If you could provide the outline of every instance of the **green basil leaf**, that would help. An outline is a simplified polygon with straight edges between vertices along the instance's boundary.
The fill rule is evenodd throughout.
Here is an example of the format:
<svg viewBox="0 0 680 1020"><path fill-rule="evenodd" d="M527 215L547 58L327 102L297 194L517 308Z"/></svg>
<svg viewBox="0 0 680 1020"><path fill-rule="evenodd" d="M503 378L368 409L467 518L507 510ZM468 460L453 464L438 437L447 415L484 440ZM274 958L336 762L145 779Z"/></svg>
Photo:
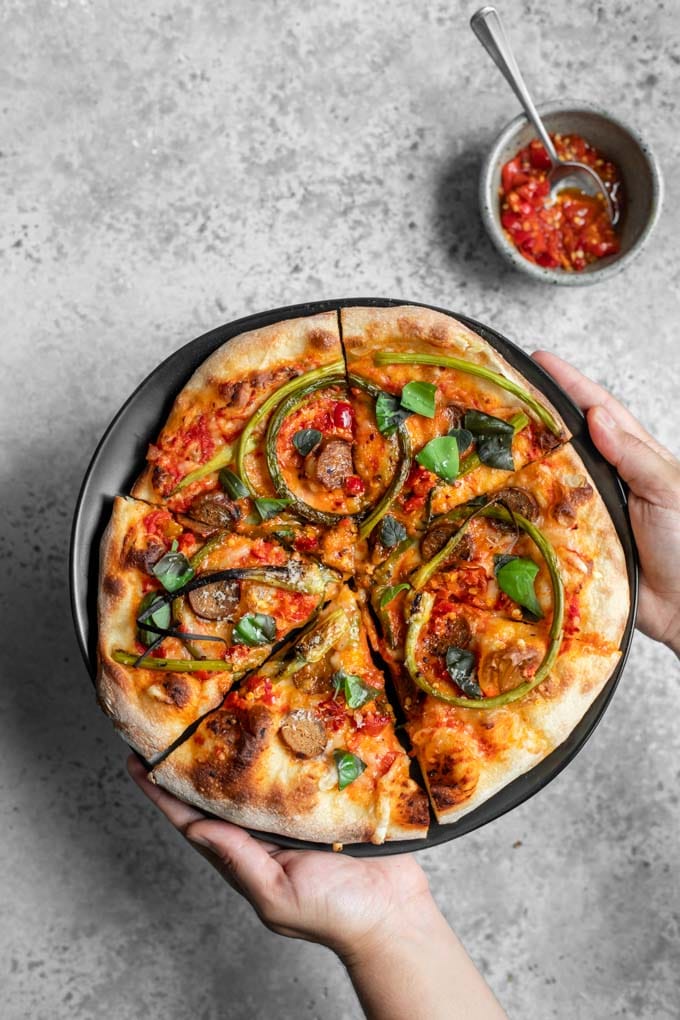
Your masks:
<svg viewBox="0 0 680 1020"><path fill-rule="evenodd" d="M161 595L158 591L146 593L140 604L137 616L141 616L144 611L150 608L154 602L159 601L159 605L157 609L147 617L148 621L159 628L168 629L171 623L171 607L169 602L160 602ZM153 632L145 629L141 624L138 629L138 635L141 642L147 647L157 640L160 636Z"/></svg>
<svg viewBox="0 0 680 1020"><path fill-rule="evenodd" d="M401 407L428 418L435 418L435 402L436 386L432 383L420 381L411 381L404 386L401 395Z"/></svg>
<svg viewBox="0 0 680 1020"><path fill-rule="evenodd" d="M369 685L359 676L347 673L341 669L333 675L334 696L343 691L348 708L356 709L373 700L380 693L379 689Z"/></svg>
<svg viewBox="0 0 680 1020"><path fill-rule="evenodd" d="M450 677L461 689L467 697L482 698L484 694L474 676L475 664L475 655L468 650L451 645L446 652L446 667Z"/></svg>
<svg viewBox="0 0 680 1020"><path fill-rule="evenodd" d="M233 629L232 634L232 644L244 644L250 647L254 647L271 643L276 637L276 620L268 614L250 613L242 617Z"/></svg>
<svg viewBox="0 0 680 1020"><path fill-rule="evenodd" d="M515 467L512 452L513 433L509 434L494 434L478 438L477 453L481 462L490 467L509 471L513 471Z"/></svg>
<svg viewBox="0 0 680 1020"><path fill-rule="evenodd" d="M377 426L382 435L388 436L394 432L398 426L410 416L411 412L401 406L399 398L391 394L381 392L376 399L375 411Z"/></svg>
<svg viewBox="0 0 680 1020"><path fill-rule="evenodd" d="M516 555L510 554L494 554L494 572L496 576L499 570L508 563L520 558Z"/></svg>
<svg viewBox="0 0 680 1020"><path fill-rule="evenodd" d="M357 779L366 768L366 764L357 756L350 752L341 749L337 749L333 752L338 775L338 789L342 790Z"/></svg>
<svg viewBox="0 0 680 1020"><path fill-rule="evenodd" d="M532 560L516 557L495 569L497 581L502 591L521 606L529 611L535 619L540 619L544 616L535 592L534 582L539 570L538 565Z"/></svg>
<svg viewBox="0 0 680 1020"><path fill-rule="evenodd" d="M254 498L254 504L261 521L266 521L276 516L290 504L290 500L283 498L263 498Z"/></svg>
<svg viewBox="0 0 680 1020"><path fill-rule="evenodd" d="M379 540L386 548L391 548L397 545L407 537L406 527L393 516L389 514L381 520L378 534Z"/></svg>
<svg viewBox="0 0 680 1020"><path fill-rule="evenodd" d="M406 583L401 583L396 585L386 587L382 592L379 601L379 607L382 609L398 595L401 591L410 589L410 584Z"/></svg>
<svg viewBox="0 0 680 1020"><path fill-rule="evenodd" d="M232 499L237 500L249 496L249 490L237 474L228 468L222 468L218 475L218 479L222 487Z"/></svg>
<svg viewBox="0 0 680 1020"><path fill-rule="evenodd" d="M297 430L292 439L293 445L302 456L307 456L319 444L322 439L322 435L321 431L311 428Z"/></svg>
<svg viewBox="0 0 680 1020"><path fill-rule="evenodd" d="M459 455L457 439L450 436L442 436L430 440L422 450L416 455L416 460L420 465L433 472L445 480L452 481L457 477L459 466Z"/></svg>
<svg viewBox="0 0 680 1020"><path fill-rule="evenodd" d="M512 425L503 420L476 410L472 410L465 413L463 421L464 428L475 435L501 435L505 434L514 435L514 429Z"/></svg>
<svg viewBox="0 0 680 1020"><path fill-rule="evenodd" d="M472 432L465 428L453 428L449 430L448 435L456 439L459 456L462 456L471 446L474 440Z"/></svg>
<svg viewBox="0 0 680 1020"><path fill-rule="evenodd" d="M152 568L152 572L168 592L176 591L193 578L195 572L182 552L170 551L163 556Z"/></svg>

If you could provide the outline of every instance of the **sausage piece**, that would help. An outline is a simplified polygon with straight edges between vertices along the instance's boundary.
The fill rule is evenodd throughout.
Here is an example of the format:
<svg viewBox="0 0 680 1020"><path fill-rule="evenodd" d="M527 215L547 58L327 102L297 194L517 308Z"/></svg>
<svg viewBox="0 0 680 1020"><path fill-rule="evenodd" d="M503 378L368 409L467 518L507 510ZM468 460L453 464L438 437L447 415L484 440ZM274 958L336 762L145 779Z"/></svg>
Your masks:
<svg viewBox="0 0 680 1020"><path fill-rule="evenodd" d="M460 526L447 521L434 525L428 530L421 540L420 548L423 559L428 562L439 552L458 529ZM469 560L473 554L473 543L470 535L465 533L453 551L450 561L459 560Z"/></svg>
<svg viewBox="0 0 680 1020"><path fill-rule="evenodd" d="M281 725L279 732L283 741L297 757L308 758L315 757L322 753L326 746L327 738L325 727L321 718L311 711L300 709L288 714Z"/></svg>
<svg viewBox="0 0 680 1020"><path fill-rule="evenodd" d="M224 528L239 520L241 515L240 510L236 504L223 492L212 492L198 496L191 504L188 511L190 516L207 525L217 528Z"/></svg>
<svg viewBox="0 0 680 1020"><path fill-rule="evenodd" d="M230 620L240 603L240 591L238 583L225 580L206 585L189 592L187 596L192 609L199 617L211 620Z"/></svg>
<svg viewBox="0 0 680 1020"><path fill-rule="evenodd" d="M470 625L463 615L448 617L442 620L437 630L429 634L426 640L428 650L433 654L444 656L449 647L466 648L470 643L472 636Z"/></svg>
<svg viewBox="0 0 680 1020"><path fill-rule="evenodd" d="M316 458L315 475L318 482L329 490L340 488L344 485L348 477L354 474L354 469L351 444L341 439L331 439L322 445L321 449Z"/></svg>
<svg viewBox="0 0 680 1020"><path fill-rule="evenodd" d="M533 495L525 489L518 487L508 487L500 490L495 494L495 498L501 500L501 505L512 512L520 515L533 522L539 515L539 506ZM500 521L489 518L489 524L497 530L504 531L513 530L514 526L511 522Z"/></svg>
<svg viewBox="0 0 680 1020"><path fill-rule="evenodd" d="M308 694L330 694L332 690L331 676L332 668L327 660L317 663L310 663L304 666L293 675L294 686Z"/></svg>

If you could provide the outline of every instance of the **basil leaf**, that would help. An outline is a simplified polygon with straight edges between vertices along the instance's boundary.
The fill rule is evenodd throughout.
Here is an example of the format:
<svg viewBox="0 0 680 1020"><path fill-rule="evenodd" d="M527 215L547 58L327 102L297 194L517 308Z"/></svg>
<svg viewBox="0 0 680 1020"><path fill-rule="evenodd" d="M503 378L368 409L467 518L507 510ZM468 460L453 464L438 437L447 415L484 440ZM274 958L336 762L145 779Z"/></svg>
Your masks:
<svg viewBox="0 0 680 1020"><path fill-rule="evenodd" d="M362 678L356 675L347 673L342 669L333 674L334 697L342 691L349 708L356 709L373 700L380 693L379 689L366 684Z"/></svg>
<svg viewBox="0 0 680 1020"><path fill-rule="evenodd" d="M496 576L499 570L508 563L520 558L516 555L510 554L494 554L494 572Z"/></svg>
<svg viewBox="0 0 680 1020"><path fill-rule="evenodd" d="M218 475L218 479L222 487L232 499L237 500L249 496L249 490L237 474L228 468L222 468Z"/></svg>
<svg viewBox="0 0 680 1020"><path fill-rule="evenodd" d="M422 450L416 455L416 461L422 466L448 481L452 481L458 476L459 462L458 440L450 436L442 436L430 440Z"/></svg>
<svg viewBox="0 0 680 1020"><path fill-rule="evenodd" d="M338 775L338 789L342 790L357 779L366 768L366 764L359 758L350 752L341 749L337 749L333 752Z"/></svg>
<svg viewBox="0 0 680 1020"><path fill-rule="evenodd" d="M514 435L514 429L512 425L503 420L476 410L466 411L464 416L463 423L465 429L476 435Z"/></svg>
<svg viewBox="0 0 680 1020"><path fill-rule="evenodd" d="M398 595L402 590L409 590L411 586L407 583L401 583L396 585L386 587L382 592L379 601L379 607L382 609Z"/></svg>
<svg viewBox="0 0 680 1020"><path fill-rule="evenodd" d="M514 470L515 466L512 454L512 446L513 434L492 434L479 439L477 443L477 453L481 462L490 467L510 471Z"/></svg>
<svg viewBox="0 0 680 1020"><path fill-rule="evenodd" d="M243 644L252 647L268 644L274 640L276 635L276 620L268 614L250 613L242 617L232 631L232 644Z"/></svg>
<svg viewBox="0 0 680 1020"><path fill-rule="evenodd" d="M160 601L161 596L158 591L146 593L140 604L137 616L140 616L148 609L152 606L154 602L159 601L159 607L147 617L147 621L160 628L169 629L171 621L171 608L170 603ZM145 629L142 624L138 628L138 635L141 642L148 647L161 636Z"/></svg>
<svg viewBox="0 0 680 1020"><path fill-rule="evenodd" d="M454 646L450 646L446 652L446 667L450 677L468 697L477 698L483 698L484 694L474 676L475 658L471 651Z"/></svg>
<svg viewBox="0 0 680 1020"><path fill-rule="evenodd" d="M472 444L474 440L472 432L465 428L453 428L449 430L448 435L456 439L458 447L459 457L468 450Z"/></svg>
<svg viewBox="0 0 680 1020"><path fill-rule="evenodd" d="M253 502L261 520L264 522L278 515L280 511L286 508L290 503L290 499L268 498L255 498Z"/></svg>
<svg viewBox="0 0 680 1020"><path fill-rule="evenodd" d="M410 416L411 412L401 406L399 398L391 394L381 392L376 399L375 410L376 420L379 430L383 435L388 436L394 432L398 426Z"/></svg>
<svg viewBox="0 0 680 1020"><path fill-rule="evenodd" d="M534 582L539 570L538 565L531 560L518 557L514 558L495 568L496 578L502 591L521 606L529 611L535 619L540 619L544 616L535 592Z"/></svg>
<svg viewBox="0 0 680 1020"><path fill-rule="evenodd" d="M322 438L322 434L320 430L309 428L297 430L292 439L293 444L299 453L303 456L307 456L318 445Z"/></svg>
<svg viewBox="0 0 680 1020"><path fill-rule="evenodd" d="M436 386L432 383L420 381L411 381L404 386L401 395L401 406L422 416L429 418L435 418L435 402Z"/></svg>
<svg viewBox="0 0 680 1020"><path fill-rule="evenodd" d="M407 532L405 526L394 517L388 513L381 521L378 536L381 543L387 548L391 548L397 545L407 537Z"/></svg>
<svg viewBox="0 0 680 1020"><path fill-rule="evenodd" d="M169 551L152 568L152 572L168 592L176 591L193 578L195 572L184 554L176 551Z"/></svg>

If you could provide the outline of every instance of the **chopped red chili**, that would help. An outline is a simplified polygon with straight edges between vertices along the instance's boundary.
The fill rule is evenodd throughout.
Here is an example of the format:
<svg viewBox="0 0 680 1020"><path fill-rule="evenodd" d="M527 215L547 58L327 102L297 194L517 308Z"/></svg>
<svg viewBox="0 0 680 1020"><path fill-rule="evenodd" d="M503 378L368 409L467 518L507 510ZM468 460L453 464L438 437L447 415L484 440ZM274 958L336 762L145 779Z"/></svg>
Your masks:
<svg viewBox="0 0 680 1020"><path fill-rule="evenodd" d="M345 402L336 402L333 409L333 422L336 427L342 429L352 429L354 421L354 411L351 405Z"/></svg>
<svg viewBox="0 0 680 1020"><path fill-rule="evenodd" d="M587 194L579 189L565 188L550 202L548 176L550 164L546 150L535 138L502 167L500 196L501 222L506 234L525 258L543 267L575 271L583 270L588 264L619 251L619 239L608 215L603 196ZM600 176L616 204L621 205L621 178L618 168L579 135L551 135L558 155L562 159L578 161L593 167Z"/></svg>

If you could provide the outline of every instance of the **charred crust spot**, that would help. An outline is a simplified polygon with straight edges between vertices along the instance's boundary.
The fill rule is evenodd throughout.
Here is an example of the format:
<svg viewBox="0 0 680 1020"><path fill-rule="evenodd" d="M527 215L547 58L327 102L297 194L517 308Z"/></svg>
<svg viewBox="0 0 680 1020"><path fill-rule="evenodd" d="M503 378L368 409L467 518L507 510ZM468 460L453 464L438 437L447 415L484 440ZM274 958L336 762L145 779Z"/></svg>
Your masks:
<svg viewBox="0 0 680 1020"><path fill-rule="evenodd" d="M163 544L151 539L148 543L145 548L141 549L134 545L129 547L124 556L123 564L125 568L137 569L150 574L152 573L152 568L164 554L166 550Z"/></svg>
<svg viewBox="0 0 680 1020"><path fill-rule="evenodd" d="M318 328L312 330L309 334L308 338L310 345L319 350L325 351L333 347L337 341L336 335L322 329Z"/></svg>
<svg viewBox="0 0 680 1020"><path fill-rule="evenodd" d="M102 589L105 594L114 598L121 598L124 592L124 587L122 581L113 574L105 574L102 583Z"/></svg>
<svg viewBox="0 0 680 1020"><path fill-rule="evenodd" d="M400 792L397 803L393 812L396 819L406 825L425 826L429 823L429 810L427 798L421 790L407 792L405 791Z"/></svg>
<svg viewBox="0 0 680 1020"><path fill-rule="evenodd" d="M541 451L546 453L551 451L560 446L563 440L561 435L556 435L547 429L540 429L537 433L535 439L538 447Z"/></svg>
<svg viewBox="0 0 680 1020"><path fill-rule="evenodd" d="M186 678L178 674L171 673L162 678L161 685L166 693L169 700L177 707L181 709L186 707L189 703L191 699L191 693L189 685Z"/></svg>

